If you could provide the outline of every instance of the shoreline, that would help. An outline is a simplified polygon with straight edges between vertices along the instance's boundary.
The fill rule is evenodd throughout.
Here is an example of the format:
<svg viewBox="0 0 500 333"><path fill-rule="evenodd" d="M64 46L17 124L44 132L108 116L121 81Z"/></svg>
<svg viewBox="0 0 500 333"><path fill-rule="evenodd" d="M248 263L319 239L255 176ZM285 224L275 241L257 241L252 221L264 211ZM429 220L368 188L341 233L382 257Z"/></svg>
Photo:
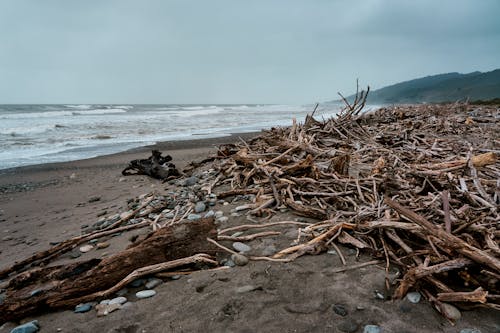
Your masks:
<svg viewBox="0 0 500 333"><path fill-rule="evenodd" d="M134 159L146 158L149 157L149 152L154 149L160 150L164 154L168 154L172 155L172 152L187 150L201 150L205 151L218 145L235 142L241 138L245 140L257 136L260 132L247 132L243 133L231 133L230 135L212 138L166 141L157 142L156 144L143 146L130 149L121 152L70 161L43 163L4 169L0 170L0 195L6 192L6 188L12 185L16 185L31 182L34 175L42 176L45 172L55 177L57 172L67 172L71 170L76 170L96 168L102 169L105 168L121 169L125 168L128 162ZM174 157L173 163L181 170L186 164L192 161L184 159L178 160Z"/></svg>

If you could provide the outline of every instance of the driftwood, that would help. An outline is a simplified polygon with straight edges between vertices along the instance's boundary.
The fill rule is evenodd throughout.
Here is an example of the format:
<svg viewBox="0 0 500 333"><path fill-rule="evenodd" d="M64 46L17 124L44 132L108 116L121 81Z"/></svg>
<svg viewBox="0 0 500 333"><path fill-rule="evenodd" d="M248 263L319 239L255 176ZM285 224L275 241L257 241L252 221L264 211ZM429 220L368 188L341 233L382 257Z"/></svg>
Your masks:
<svg viewBox="0 0 500 333"><path fill-rule="evenodd" d="M352 104L344 98L346 105L338 116L320 121L308 114L303 125L294 120L292 127L270 129L248 142L234 144L209 163L219 176L211 189L221 198L255 193L254 203L238 206L249 210L246 214L267 218L286 207L295 214L319 221L300 226L295 244L276 253L272 260L292 260L305 254L318 254L340 243L367 251L385 262L387 272L390 265L397 265L404 277L386 286L395 298L403 297L410 288L419 290L436 304L442 299L451 302L466 303L500 309L500 277L500 210L500 165L498 157L500 150L499 122L496 107L485 107L480 110L466 104L405 106L383 108L368 114L361 114L368 92L358 92ZM255 234L238 235L240 240L252 239ZM248 225L227 230L252 230ZM263 232L257 236L277 236L272 232ZM223 235L218 240L233 239ZM473 109L475 116L468 114ZM270 227L275 224L261 224Z"/></svg>
<svg viewBox="0 0 500 333"><path fill-rule="evenodd" d="M162 153L157 150L152 150L152 154L149 158L145 159L140 159L132 160L128 165L122 172L122 175L146 175L156 179L165 180L176 178L180 176L180 172L176 168L174 164L169 162L173 159L170 155L162 156Z"/></svg>
<svg viewBox="0 0 500 333"><path fill-rule="evenodd" d="M204 219L194 222L177 224L171 227L162 228L151 234L145 239L132 245L127 249L112 256L102 259L95 259L68 265L38 268L20 274L11 279L6 289L6 298L0 306L0 322L16 320L37 312L64 307L68 307L109 295L122 287L135 278L148 274L153 274L167 269L200 263L211 264L216 264L208 255L216 255L216 248L205 239L209 237L214 237L216 233L212 219Z"/></svg>

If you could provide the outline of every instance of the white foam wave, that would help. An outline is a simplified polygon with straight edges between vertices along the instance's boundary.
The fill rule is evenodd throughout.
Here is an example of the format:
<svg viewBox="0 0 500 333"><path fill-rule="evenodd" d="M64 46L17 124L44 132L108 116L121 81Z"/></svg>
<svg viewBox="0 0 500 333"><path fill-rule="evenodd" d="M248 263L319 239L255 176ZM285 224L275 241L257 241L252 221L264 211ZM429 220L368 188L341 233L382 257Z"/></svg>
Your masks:
<svg viewBox="0 0 500 333"><path fill-rule="evenodd" d="M77 109L88 109L92 108L92 105L86 104L83 104L79 105L64 105L65 107Z"/></svg>
<svg viewBox="0 0 500 333"><path fill-rule="evenodd" d="M79 111L74 111L73 110L72 115L101 115L110 114L121 113L125 113L128 111L127 110L119 108L113 108L111 109L98 109Z"/></svg>
<svg viewBox="0 0 500 333"><path fill-rule="evenodd" d="M45 112L34 112L12 113L1 114L0 119L26 119L47 118L52 117L71 116L73 112L69 111L49 111Z"/></svg>
<svg viewBox="0 0 500 333"><path fill-rule="evenodd" d="M20 135L33 134L38 134L53 130L59 126L55 125L52 125L46 124L48 125L36 125L22 126L6 128L0 128L0 134L3 135L16 136Z"/></svg>

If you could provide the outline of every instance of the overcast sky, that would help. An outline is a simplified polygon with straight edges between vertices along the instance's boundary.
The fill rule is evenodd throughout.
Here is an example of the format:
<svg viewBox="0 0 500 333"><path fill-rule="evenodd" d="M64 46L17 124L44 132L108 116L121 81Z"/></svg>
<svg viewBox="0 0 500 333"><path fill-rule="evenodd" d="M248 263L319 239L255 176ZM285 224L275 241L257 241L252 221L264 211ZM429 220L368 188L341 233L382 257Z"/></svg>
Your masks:
<svg viewBox="0 0 500 333"><path fill-rule="evenodd" d="M177 0L0 0L0 103L304 103L336 99L338 91L348 94L354 90L356 77L364 85L368 84L374 89L408 79L445 72L489 71L500 67L500 0L367 0L363 1L309 0Z"/></svg>

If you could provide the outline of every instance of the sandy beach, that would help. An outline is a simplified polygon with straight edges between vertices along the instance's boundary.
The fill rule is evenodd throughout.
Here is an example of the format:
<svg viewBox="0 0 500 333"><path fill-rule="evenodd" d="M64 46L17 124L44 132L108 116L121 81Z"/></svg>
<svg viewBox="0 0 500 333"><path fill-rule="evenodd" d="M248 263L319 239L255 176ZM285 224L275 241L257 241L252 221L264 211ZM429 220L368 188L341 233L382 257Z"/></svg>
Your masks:
<svg viewBox="0 0 500 333"><path fill-rule="evenodd" d="M384 332L457 332L464 328L477 328L484 332L500 332L498 313L492 310L480 309L462 312L462 319L454 326L436 312L429 303L423 300L416 305L407 300L387 301L379 294L384 288L385 273L382 266L374 265L336 274L331 270L342 265L335 253L325 253L317 256L304 256L290 263L252 262L245 266L217 271L202 271L166 281L155 288L157 296L147 299L134 298L134 288L127 294L128 306L103 317L97 317L94 310L84 313L73 313L72 309L43 314L23 319L21 323L37 319L41 328L40 332L306 332L362 332L364 327L371 324L381 326ZM126 211L127 200L152 191L165 192L174 190L174 186L145 176L122 176L121 171L130 160L149 156L150 146L122 153L73 162L39 165L0 171L0 245L1 269L56 243L80 234L83 226L92 224L101 217ZM202 159L215 150L215 145L250 138L256 133L213 139L161 143L154 147L173 157L173 162L181 169L191 161ZM94 257L102 257L124 249L130 242L130 236L144 232L135 231L102 240L110 243L108 248L83 254L77 258L64 256L56 263L67 263ZM284 228L282 236L255 240L248 243L256 253L288 246L296 236L295 228ZM223 211L228 218L227 227L245 223L245 216L232 216L229 212L240 203L230 201L225 206L219 203L212 209ZM367 255L356 256L352 250L342 247L348 265L374 260ZM284 212L273 217L270 221L291 220L297 217ZM0 327L0 332L8 332L19 323L8 322Z"/></svg>

